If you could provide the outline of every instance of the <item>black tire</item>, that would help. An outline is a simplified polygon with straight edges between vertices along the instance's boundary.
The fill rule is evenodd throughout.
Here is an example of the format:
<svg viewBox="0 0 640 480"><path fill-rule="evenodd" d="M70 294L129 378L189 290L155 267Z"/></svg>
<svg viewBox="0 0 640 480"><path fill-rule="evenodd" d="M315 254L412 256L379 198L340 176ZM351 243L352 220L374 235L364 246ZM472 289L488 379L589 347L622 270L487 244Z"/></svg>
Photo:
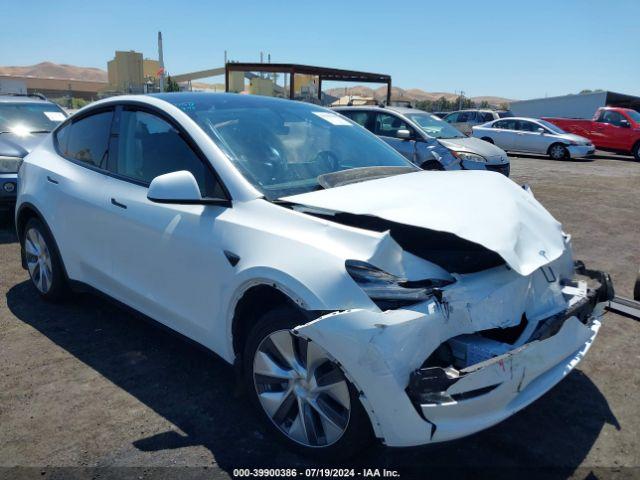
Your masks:
<svg viewBox="0 0 640 480"><path fill-rule="evenodd" d="M632 151L634 157L636 161L640 161L640 142L637 142Z"/></svg>
<svg viewBox="0 0 640 480"><path fill-rule="evenodd" d="M640 272L639 270L638 275L635 283L634 290L634 300L639 301L640 301Z"/></svg>
<svg viewBox="0 0 640 480"><path fill-rule="evenodd" d="M435 171L443 171L444 169L442 165L439 161L435 160L428 160L421 165L420 168L424 170Z"/></svg>
<svg viewBox="0 0 640 480"><path fill-rule="evenodd" d="M44 246L48 255L50 262L50 272L46 275L47 281L46 280L47 288L43 290L39 277L42 273L39 267L34 270L28 268L29 274L33 285L43 299L52 302L56 302L64 299L69 294L69 289L63 264L56 244L49 230L39 218L31 218L27 222L22 233L22 244L25 249L25 255L28 265L34 257L30 252L32 248L27 248L29 243L33 245L32 239L36 231L44 242Z"/></svg>
<svg viewBox="0 0 640 480"><path fill-rule="evenodd" d="M484 137L480 139L489 143L494 144L494 142L491 138L487 137Z"/></svg>
<svg viewBox="0 0 640 480"><path fill-rule="evenodd" d="M246 342L242 360L243 371L242 376L243 385L256 412L270 432L289 447L304 455L327 461L335 461L351 457L371 443L373 439L373 433L369 418L358 397L358 393L351 383L346 379L337 365L331 361L331 368L335 368L347 384L351 410L343 434L331 445L315 446L305 445L288 436L275 422L263 407L258 396L258 388L254 380L254 358L259 348L268 337L275 332L290 329L311 320L301 310L293 306L281 306L266 312L253 327L249 334ZM295 411L290 418L296 418Z"/></svg>
<svg viewBox="0 0 640 480"><path fill-rule="evenodd" d="M549 157L554 160L563 160L569 158L569 152L565 146L559 143L554 143L549 147L548 152Z"/></svg>

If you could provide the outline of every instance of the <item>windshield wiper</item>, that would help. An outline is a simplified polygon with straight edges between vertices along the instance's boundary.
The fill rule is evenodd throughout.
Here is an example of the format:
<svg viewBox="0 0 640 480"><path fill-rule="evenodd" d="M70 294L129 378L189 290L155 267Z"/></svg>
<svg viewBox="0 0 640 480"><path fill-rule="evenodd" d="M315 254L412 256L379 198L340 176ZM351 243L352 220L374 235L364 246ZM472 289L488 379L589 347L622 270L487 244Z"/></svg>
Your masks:
<svg viewBox="0 0 640 480"><path fill-rule="evenodd" d="M418 167L404 166L374 166L370 167L360 167L324 174L317 177L318 184L325 189L376 179L402 174L412 172L419 171Z"/></svg>

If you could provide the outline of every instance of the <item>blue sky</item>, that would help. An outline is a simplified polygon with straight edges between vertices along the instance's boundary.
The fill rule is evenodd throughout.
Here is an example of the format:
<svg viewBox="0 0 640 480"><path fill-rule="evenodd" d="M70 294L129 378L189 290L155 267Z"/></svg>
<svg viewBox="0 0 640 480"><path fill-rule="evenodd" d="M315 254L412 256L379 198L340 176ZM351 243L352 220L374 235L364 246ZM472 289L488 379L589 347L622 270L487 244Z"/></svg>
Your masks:
<svg viewBox="0 0 640 480"><path fill-rule="evenodd" d="M4 2L0 35L0 65L28 65L43 61L104 68L116 49L142 51L146 57L156 57L156 31L164 32L165 64L171 74L222 66L225 48L231 60L258 61L260 51L270 52L274 61L349 68L391 74L395 85L405 88L421 88L428 91L465 91L468 96L493 95L519 99L575 93L581 90L599 88L640 95L640 0L605 0L464 1L427 0L379 1L322 0L312 1L194 1L186 0L124 1L25 0Z"/></svg>

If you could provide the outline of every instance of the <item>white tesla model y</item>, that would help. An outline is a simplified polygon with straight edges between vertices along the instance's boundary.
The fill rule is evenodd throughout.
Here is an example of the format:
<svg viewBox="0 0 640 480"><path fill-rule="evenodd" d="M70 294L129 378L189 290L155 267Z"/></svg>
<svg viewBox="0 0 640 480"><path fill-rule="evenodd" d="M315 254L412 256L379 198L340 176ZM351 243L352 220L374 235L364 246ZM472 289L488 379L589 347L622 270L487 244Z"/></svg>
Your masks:
<svg viewBox="0 0 640 480"><path fill-rule="evenodd" d="M420 170L375 136L339 114L311 104L246 95L177 93L152 96L123 96L96 102L67 120L26 157L21 167L16 217L23 258L36 290L46 299L57 300L75 286L93 287L211 349L229 363L236 363L257 413L276 435L307 453L349 455L375 437L390 446L408 446L454 439L494 425L534 401L567 375L586 354L600 327L604 304L613 294L609 277L573 261L569 235L530 193L502 175L483 171L428 172Z"/></svg>

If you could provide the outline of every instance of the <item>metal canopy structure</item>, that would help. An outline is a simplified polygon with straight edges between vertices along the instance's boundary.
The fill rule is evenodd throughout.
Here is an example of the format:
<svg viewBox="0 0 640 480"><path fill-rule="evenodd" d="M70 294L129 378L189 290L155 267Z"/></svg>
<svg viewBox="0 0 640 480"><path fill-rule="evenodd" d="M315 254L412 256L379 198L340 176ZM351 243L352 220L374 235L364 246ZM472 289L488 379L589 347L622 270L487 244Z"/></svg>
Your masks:
<svg viewBox="0 0 640 480"><path fill-rule="evenodd" d="M225 73L225 91L229 92L229 76L230 72L246 72L290 73L289 92L289 98L293 99L295 96L295 74L318 76L318 98L321 99L322 85L322 80L331 81L367 83L381 83L387 85L387 104L390 104L391 92L391 75L357 71L296 64L274 63L253 63L231 62L226 64Z"/></svg>

